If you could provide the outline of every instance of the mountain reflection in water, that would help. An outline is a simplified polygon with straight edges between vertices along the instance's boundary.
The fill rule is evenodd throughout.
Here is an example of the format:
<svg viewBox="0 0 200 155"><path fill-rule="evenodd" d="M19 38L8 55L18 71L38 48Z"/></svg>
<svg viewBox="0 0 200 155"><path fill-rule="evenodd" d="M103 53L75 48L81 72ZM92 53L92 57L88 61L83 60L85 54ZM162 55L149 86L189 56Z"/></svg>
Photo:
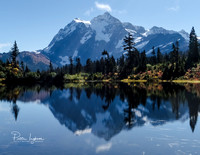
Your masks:
<svg viewBox="0 0 200 155"><path fill-rule="evenodd" d="M31 88L21 87L10 88L6 87L0 88L0 99L3 101L8 101L12 103L12 108L11 110L16 121L20 111L16 101L21 101L25 104L31 101L37 101L37 103L47 105L47 106L59 122L75 134L80 135L78 134L89 132L100 138L107 140L109 140L121 131L134 128L134 127L143 126L147 123L149 123L154 126L162 125L169 122L178 121L185 121L189 118L190 125L192 132L194 132L198 117L200 98L200 84L188 84L182 85L166 83L160 84L146 84L142 83L132 84L119 83L113 84L105 83L80 83L82 84L69 83L64 86L64 88L44 88L40 86L36 86Z"/></svg>

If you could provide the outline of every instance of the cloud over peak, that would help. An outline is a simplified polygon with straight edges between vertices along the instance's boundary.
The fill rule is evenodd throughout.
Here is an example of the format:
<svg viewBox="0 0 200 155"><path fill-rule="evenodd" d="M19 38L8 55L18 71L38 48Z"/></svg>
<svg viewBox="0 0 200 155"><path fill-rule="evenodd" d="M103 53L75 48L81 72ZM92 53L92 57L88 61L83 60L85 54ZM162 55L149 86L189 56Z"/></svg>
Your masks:
<svg viewBox="0 0 200 155"><path fill-rule="evenodd" d="M100 10L111 12L112 10L110 6L111 5L105 4L103 4L96 1L95 4L96 8Z"/></svg>

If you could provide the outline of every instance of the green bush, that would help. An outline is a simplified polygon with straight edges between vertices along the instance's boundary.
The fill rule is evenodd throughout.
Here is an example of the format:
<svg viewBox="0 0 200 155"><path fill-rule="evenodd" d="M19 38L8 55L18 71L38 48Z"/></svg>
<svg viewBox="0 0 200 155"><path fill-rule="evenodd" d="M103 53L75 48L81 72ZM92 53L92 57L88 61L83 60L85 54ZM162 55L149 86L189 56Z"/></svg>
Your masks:
<svg viewBox="0 0 200 155"><path fill-rule="evenodd" d="M77 81L84 80L85 79L84 75L80 74L71 75L69 74L65 74L64 76L64 80L67 81Z"/></svg>
<svg viewBox="0 0 200 155"><path fill-rule="evenodd" d="M38 75L37 72L29 72L24 76L29 79L33 79L38 80L40 77L39 73Z"/></svg>
<svg viewBox="0 0 200 155"><path fill-rule="evenodd" d="M0 78L6 78L6 74L4 72L0 71Z"/></svg>

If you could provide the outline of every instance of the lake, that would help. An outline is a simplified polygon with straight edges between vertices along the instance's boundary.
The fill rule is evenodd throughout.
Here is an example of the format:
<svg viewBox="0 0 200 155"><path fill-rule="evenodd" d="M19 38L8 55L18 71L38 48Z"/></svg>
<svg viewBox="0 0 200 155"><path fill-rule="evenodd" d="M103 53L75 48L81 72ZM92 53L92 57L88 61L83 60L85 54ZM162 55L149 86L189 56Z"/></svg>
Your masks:
<svg viewBox="0 0 200 155"><path fill-rule="evenodd" d="M200 84L182 84L182 85L166 83L156 84L134 83L130 84L122 83L69 83L60 88L36 86L32 87L0 87L0 155L51 155L82 154L80 155L107 154L115 155L119 154L128 155L138 154L145 155L152 154L156 155L171 154L200 154L200 128L198 118L200 107Z"/></svg>

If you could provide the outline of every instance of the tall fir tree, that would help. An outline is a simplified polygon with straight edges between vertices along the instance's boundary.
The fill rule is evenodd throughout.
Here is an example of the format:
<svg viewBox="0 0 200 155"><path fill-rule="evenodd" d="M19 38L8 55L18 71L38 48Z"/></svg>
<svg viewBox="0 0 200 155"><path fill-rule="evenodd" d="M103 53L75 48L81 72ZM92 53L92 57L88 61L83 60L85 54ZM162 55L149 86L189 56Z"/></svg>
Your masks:
<svg viewBox="0 0 200 155"><path fill-rule="evenodd" d="M49 67L49 72L53 72L53 66L51 61L50 60Z"/></svg>
<svg viewBox="0 0 200 155"><path fill-rule="evenodd" d="M23 74L24 72L25 68L24 70L24 64L22 60L21 63L21 67Z"/></svg>
<svg viewBox="0 0 200 155"><path fill-rule="evenodd" d="M194 27L193 26L190 34L189 49L187 64L187 66L188 68L192 66L193 64L198 62L199 60L199 55L198 46L198 42L197 35L196 35Z"/></svg>
<svg viewBox="0 0 200 155"><path fill-rule="evenodd" d="M170 60L172 64L180 62L179 61L179 45L178 40L175 45L173 42L172 47L172 51L170 53Z"/></svg>
<svg viewBox="0 0 200 155"><path fill-rule="evenodd" d="M151 64L154 65L156 64L156 56L155 47L153 45L152 49L152 53L150 54L152 54L151 59Z"/></svg>
<svg viewBox="0 0 200 155"><path fill-rule="evenodd" d="M93 65L91 59L89 59L91 58L87 59L86 63L85 68L86 73L93 73Z"/></svg>
<svg viewBox="0 0 200 155"><path fill-rule="evenodd" d="M142 53L141 51L140 57L140 61L138 70L140 71L138 72L144 72L146 69L146 67L147 61L145 49Z"/></svg>
<svg viewBox="0 0 200 155"><path fill-rule="evenodd" d="M134 39L131 33L127 33L129 34L126 37L125 35L124 42L124 46L123 44L124 49L127 53L127 56L125 64L123 69L121 73L122 78L123 77L127 77L125 76L130 75L134 67L137 67L139 63L139 54L138 50L134 47L135 43L134 44Z"/></svg>
<svg viewBox="0 0 200 155"><path fill-rule="evenodd" d="M15 40L13 47L11 49L11 56L12 62L15 68L16 66L17 68L17 63L16 59L19 54L19 50L16 42Z"/></svg>
<svg viewBox="0 0 200 155"><path fill-rule="evenodd" d="M104 75L105 73L105 61L103 57L100 59L100 70Z"/></svg>
<svg viewBox="0 0 200 155"><path fill-rule="evenodd" d="M157 51L157 63L162 63L163 58L162 54L160 50L160 48L158 48Z"/></svg>
<svg viewBox="0 0 200 155"><path fill-rule="evenodd" d="M26 64L25 70L25 74L29 72L30 72L30 70Z"/></svg>
<svg viewBox="0 0 200 155"><path fill-rule="evenodd" d="M82 68L82 67L81 63L80 58L76 58L76 73L80 73Z"/></svg>
<svg viewBox="0 0 200 155"><path fill-rule="evenodd" d="M70 55L69 59L70 63L69 68L69 74L71 74L72 76L74 67L73 63L73 59Z"/></svg>
<svg viewBox="0 0 200 155"><path fill-rule="evenodd" d="M107 51L105 49L102 53L102 55L106 55L107 57L108 59L109 57L109 55Z"/></svg>
<svg viewBox="0 0 200 155"><path fill-rule="evenodd" d="M119 65L118 63L119 68L118 66L119 69L119 72L122 72L123 68L125 64L125 58L123 54L122 55L119 59Z"/></svg>
<svg viewBox="0 0 200 155"><path fill-rule="evenodd" d="M114 57L112 56L109 60L109 72L114 73L116 70L116 62Z"/></svg>
<svg viewBox="0 0 200 155"><path fill-rule="evenodd" d="M105 61L105 73L108 74L109 72L110 65L109 67L110 63L110 58L108 53L105 49L102 53L103 56L106 56Z"/></svg>
<svg viewBox="0 0 200 155"><path fill-rule="evenodd" d="M95 71L98 72L102 72L101 69L101 65L99 60L97 60L95 64L95 69L96 67Z"/></svg>

